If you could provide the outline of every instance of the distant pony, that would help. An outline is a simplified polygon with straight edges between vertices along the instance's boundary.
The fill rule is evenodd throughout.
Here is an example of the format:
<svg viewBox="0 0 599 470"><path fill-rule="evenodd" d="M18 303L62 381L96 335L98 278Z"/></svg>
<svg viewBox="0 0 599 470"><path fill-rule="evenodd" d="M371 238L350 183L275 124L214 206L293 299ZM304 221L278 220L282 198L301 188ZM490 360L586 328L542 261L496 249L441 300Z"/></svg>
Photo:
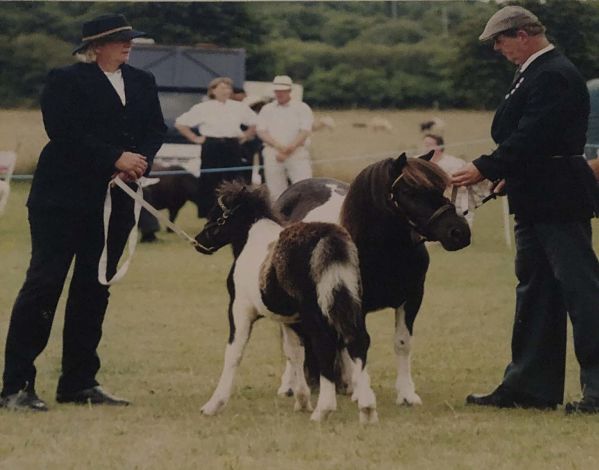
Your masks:
<svg viewBox="0 0 599 470"><path fill-rule="evenodd" d="M237 182L226 182L219 188L216 205L209 215L206 225L196 237L197 251L209 255L231 243L235 260L228 276L230 336L225 354L224 368L217 387L210 399L201 409L204 414L213 415L225 406L230 397L234 377L254 322L261 317L268 316L282 323L284 350L288 361L290 386L295 397L295 410L311 410L310 393L304 374L304 341L309 342L319 364L320 376L319 398L311 419L319 422L336 409L334 366L337 351L342 347L347 348L352 366L353 399L358 402L360 422L367 423L377 422L376 400L366 368L366 357L370 341L361 308L361 286L357 251L347 231L334 223L297 223L283 229L272 212L269 193L264 185L252 190Z"/></svg>
<svg viewBox="0 0 599 470"><path fill-rule="evenodd" d="M391 306L395 311L395 334L394 347L397 358L397 404L421 404L421 399L416 393L411 374L411 347L414 321L422 302L426 274L429 264L429 257L423 240L440 241L443 247L450 251L458 250L470 244L470 231L466 220L457 214L454 206L443 194L449 181L448 176L435 164L428 161L433 155L432 151L418 158L407 158L405 154L370 164L350 184L327 178L315 178L303 180L290 186L275 202L275 208L289 224L298 221L337 222L349 232L358 250L363 288L362 307L364 314ZM278 393L286 393L289 389L286 370ZM307 353L307 365L314 364Z"/></svg>

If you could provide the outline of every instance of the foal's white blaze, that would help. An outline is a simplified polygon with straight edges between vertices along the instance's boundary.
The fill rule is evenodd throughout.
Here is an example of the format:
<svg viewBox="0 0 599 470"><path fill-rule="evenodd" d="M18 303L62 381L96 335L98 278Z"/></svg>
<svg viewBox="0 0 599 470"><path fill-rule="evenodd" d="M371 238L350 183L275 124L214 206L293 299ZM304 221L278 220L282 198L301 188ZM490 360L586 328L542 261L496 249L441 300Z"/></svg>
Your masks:
<svg viewBox="0 0 599 470"><path fill-rule="evenodd" d="M306 214L306 216L301 220L304 222L322 222L339 223L339 216L341 212L341 207L346 196L338 194L335 190L336 186L332 184L325 185L330 189L331 194L329 200L322 205L315 208Z"/></svg>
<svg viewBox="0 0 599 470"><path fill-rule="evenodd" d="M394 348L397 358L397 379L396 383L397 397L396 404L421 405L422 401L415 391L415 386L411 374L411 346L412 338L406 325L405 316L404 304L396 309L395 314L395 333Z"/></svg>
<svg viewBox="0 0 599 470"><path fill-rule="evenodd" d="M320 390L316 408L312 414L310 419L314 421L321 421L327 418L331 412L336 410L336 395L335 384L321 375L320 378Z"/></svg>

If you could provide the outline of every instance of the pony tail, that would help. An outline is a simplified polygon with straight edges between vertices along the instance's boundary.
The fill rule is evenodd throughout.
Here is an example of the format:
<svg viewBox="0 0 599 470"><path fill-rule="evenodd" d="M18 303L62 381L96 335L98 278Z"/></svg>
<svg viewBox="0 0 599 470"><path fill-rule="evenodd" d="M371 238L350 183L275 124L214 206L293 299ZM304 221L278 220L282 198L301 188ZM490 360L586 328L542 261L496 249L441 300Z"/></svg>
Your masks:
<svg viewBox="0 0 599 470"><path fill-rule="evenodd" d="M323 315L343 339L346 344L354 340L358 334L362 316L361 301L361 282L357 249L346 233L343 237L336 233L330 233L322 238L315 247L310 259L311 273L315 283L318 304Z"/></svg>

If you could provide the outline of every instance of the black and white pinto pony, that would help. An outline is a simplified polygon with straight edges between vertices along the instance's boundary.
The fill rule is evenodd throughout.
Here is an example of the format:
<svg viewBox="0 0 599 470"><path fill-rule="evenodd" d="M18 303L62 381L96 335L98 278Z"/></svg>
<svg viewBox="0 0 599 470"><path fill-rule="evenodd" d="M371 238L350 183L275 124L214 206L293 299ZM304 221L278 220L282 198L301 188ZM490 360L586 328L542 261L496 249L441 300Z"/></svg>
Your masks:
<svg viewBox="0 0 599 470"><path fill-rule="evenodd" d="M346 348L352 363L352 383L355 392L352 398L358 402L360 422L367 423L377 422L376 400L366 368L366 357L370 342L361 308L361 285L357 250L346 230L336 224L324 223L297 223L283 229L272 211L268 190L263 186L252 189L237 182L226 182L219 188L217 201L204 228L196 237L198 251L208 255L228 244L232 245L234 260L227 281L230 298L229 309L230 335L226 348L223 371L212 397L201 409L205 415L214 415L225 406L231 394L234 377L254 322L261 317L270 317L282 323L283 347L289 367L289 384L295 397L295 410L311 410L310 390L304 375L304 342L309 342L318 362L320 373L320 389L317 404L311 416L313 421L321 421L336 409L334 366L337 351L342 347Z"/></svg>
<svg viewBox="0 0 599 470"><path fill-rule="evenodd" d="M397 158L380 161L366 167L349 186L344 182L327 178L312 178L292 184L277 200L274 207L287 222L307 221L337 222L349 232L358 250L363 291L362 306L364 314L389 307L395 309L395 331L394 348L397 360L397 378L395 386L397 393L397 404L415 405L423 403L416 393L411 371L411 355L414 321L423 300L425 278L429 263L429 256L423 241L439 241L446 250L453 251L466 247L470 242L470 229L465 219L457 214L454 205L443 195L450 179L437 165L428 161L433 156L431 152L418 158L408 158L403 154ZM290 368L289 363L283 375L279 394L289 394ZM340 354L342 369L347 362L347 355ZM313 364L307 348L307 365ZM348 383L346 379L336 377L338 381Z"/></svg>

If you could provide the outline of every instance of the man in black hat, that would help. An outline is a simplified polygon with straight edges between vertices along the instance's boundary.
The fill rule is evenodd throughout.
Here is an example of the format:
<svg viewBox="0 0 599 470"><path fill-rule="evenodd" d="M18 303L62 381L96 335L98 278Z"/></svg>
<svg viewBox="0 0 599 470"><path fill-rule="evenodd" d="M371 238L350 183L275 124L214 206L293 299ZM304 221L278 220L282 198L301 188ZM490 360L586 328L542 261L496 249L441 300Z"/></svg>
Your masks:
<svg viewBox="0 0 599 470"><path fill-rule="evenodd" d="M589 111L589 96L585 82L574 65L551 45L544 34L545 29L536 16L524 8L509 5L491 16L479 40L494 42L494 49L518 66L517 74L495 114L491 132L498 146L492 154L482 156L454 174L452 181L454 185L471 185L485 178L504 185L515 221L517 290L515 317L512 340L512 359L498 388L488 395L469 395L467 404L497 407L527 407L554 410L563 400L565 372L567 313L572 320L575 352L581 369L580 376L583 396L581 401L568 403L565 412L599 413L599 264L592 246L590 218L596 213L592 197L595 178L582 155Z"/></svg>
<svg viewBox="0 0 599 470"><path fill-rule="evenodd" d="M136 180L148 172L153 158L162 143L165 127L153 75L127 65L132 39L146 34L132 29L123 15L103 15L83 24L83 41L72 53L81 53L88 61L53 70L49 73L41 99L41 105L45 128L50 140L42 151L27 202L31 232L32 256L25 281L14 304L6 342L4 374L0 405L8 409L46 411L48 406L36 395L34 361L47 344L57 304L71 263L75 259L65 312L62 366L56 397L59 403L79 403L127 405L128 401L110 395L101 388L95 378L100 366L97 349L102 333L102 324L109 297L108 287L98 281L99 259L104 246L103 206L108 183L115 176L128 182ZM114 273L133 223L132 201L117 187L112 193L113 207L107 239L108 252L107 273L110 278Z"/></svg>

